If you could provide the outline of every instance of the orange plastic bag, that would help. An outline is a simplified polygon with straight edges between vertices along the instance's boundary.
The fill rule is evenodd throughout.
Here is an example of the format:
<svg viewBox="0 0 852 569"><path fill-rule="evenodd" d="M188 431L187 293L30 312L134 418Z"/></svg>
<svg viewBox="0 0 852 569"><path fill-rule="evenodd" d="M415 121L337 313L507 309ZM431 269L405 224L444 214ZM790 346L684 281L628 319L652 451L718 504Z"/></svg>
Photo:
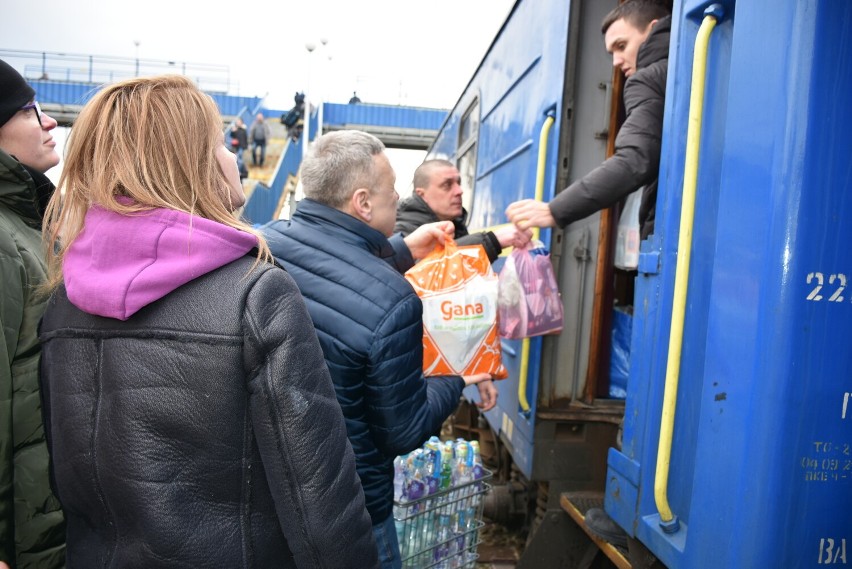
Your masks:
<svg viewBox="0 0 852 569"><path fill-rule="evenodd" d="M424 346L424 375L468 375L480 373L491 373L494 379L504 379L509 375L502 363L500 339L498 335L497 314L498 281L482 245L459 246L449 238L444 246L440 245L422 260L406 272L405 276L423 302Z"/></svg>

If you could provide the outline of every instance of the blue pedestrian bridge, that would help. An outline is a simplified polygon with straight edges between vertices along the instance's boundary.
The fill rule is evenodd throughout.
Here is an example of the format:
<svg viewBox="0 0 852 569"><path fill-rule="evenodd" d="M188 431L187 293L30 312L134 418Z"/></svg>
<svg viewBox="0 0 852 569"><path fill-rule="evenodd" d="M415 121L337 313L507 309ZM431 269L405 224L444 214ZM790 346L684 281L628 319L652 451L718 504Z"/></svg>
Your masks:
<svg viewBox="0 0 852 569"><path fill-rule="evenodd" d="M251 188L243 216L257 225L286 214L297 198L299 167L303 153L303 138L291 139L279 119L290 110L267 108L264 97L235 95L230 93L240 90L230 79L228 66L114 57L0 49L0 58L19 70L34 89L42 109L62 125L70 127L83 106L103 85L136 76L175 73L193 78L197 85L215 100L223 117L223 128L228 128L238 116L249 127L257 114L262 112L273 130L273 136L285 141L270 179ZM424 150L430 146L448 114L449 110L366 103L342 104L325 102L318 104L312 102L310 116L307 123L310 140L314 140L317 134L346 129L362 130L375 135L389 148Z"/></svg>

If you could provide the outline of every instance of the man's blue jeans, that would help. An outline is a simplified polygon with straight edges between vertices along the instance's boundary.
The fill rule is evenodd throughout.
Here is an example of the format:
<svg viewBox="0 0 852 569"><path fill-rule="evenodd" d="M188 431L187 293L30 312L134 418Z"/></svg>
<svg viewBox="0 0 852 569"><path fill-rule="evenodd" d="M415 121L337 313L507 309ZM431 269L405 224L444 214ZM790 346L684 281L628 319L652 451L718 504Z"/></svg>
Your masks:
<svg viewBox="0 0 852 569"><path fill-rule="evenodd" d="M391 515L384 521L373 526L373 531L379 554L379 559L382 569L401 569L402 565L400 552L393 515Z"/></svg>

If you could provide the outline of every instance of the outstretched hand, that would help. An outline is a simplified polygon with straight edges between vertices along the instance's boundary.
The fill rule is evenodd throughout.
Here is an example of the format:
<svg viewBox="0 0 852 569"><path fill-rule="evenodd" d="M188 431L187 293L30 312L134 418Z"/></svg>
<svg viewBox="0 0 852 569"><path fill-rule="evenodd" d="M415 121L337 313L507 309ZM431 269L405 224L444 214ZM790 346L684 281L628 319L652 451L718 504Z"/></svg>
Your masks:
<svg viewBox="0 0 852 569"><path fill-rule="evenodd" d="M492 409L496 404L498 395L498 391L494 385L491 374L487 373L482 373L470 375L462 376L466 386L476 384L479 391L481 401L475 405L484 411Z"/></svg>
<svg viewBox="0 0 852 569"><path fill-rule="evenodd" d="M420 260L430 253L438 243L444 244L447 237L452 237L454 233L454 224L450 221L442 221L422 225L403 239L415 260Z"/></svg>
<svg viewBox="0 0 852 569"><path fill-rule="evenodd" d="M508 219L518 227L523 230L533 227L556 227L556 221L553 216L547 203L542 202L530 199L525 199L513 203L509 205L505 212Z"/></svg>
<svg viewBox="0 0 852 569"><path fill-rule="evenodd" d="M515 225L509 225L496 230L494 234L500 244L501 247L505 248L510 246L516 248L524 248L532 237L532 231L528 229L522 229Z"/></svg>
<svg viewBox="0 0 852 569"><path fill-rule="evenodd" d="M477 387L479 391L481 401L475 405L483 411L489 411L497 404L498 392L494 384L493 380L478 382Z"/></svg>

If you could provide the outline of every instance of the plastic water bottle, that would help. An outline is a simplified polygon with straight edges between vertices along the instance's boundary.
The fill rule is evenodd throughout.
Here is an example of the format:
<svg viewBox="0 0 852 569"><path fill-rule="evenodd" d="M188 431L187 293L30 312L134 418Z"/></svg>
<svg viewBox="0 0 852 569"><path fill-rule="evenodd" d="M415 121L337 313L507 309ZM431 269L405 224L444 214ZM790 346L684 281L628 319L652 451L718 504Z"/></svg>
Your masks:
<svg viewBox="0 0 852 569"><path fill-rule="evenodd" d="M478 532L476 529L476 519L477 509L474 507L470 507L465 512L465 518L464 531L466 532L467 542L467 550L464 556L465 560L468 564L468 566L473 567L477 557L476 551L478 543Z"/></svg>
<svg viewBox="0 0 852 569"><path fill-rule="evenodd" d="M440 487L440 463L441 459L440 448L440 442L434 435L425 445L425 454L424 479L427 484L427 490L429 495L437 493Z"/></svg>
<svg viewBox="0 0 852 569"><path fill-rule="evenodd" d="M472 465L472 477L477 480L483 478L484 472L481 457L480 446L479 441L472 441L469 443L470 447L470 461Z"/></svg>
<svg viewBox="0 0 852 569"><path fill-rule="evenodd" d="M438 562L434 569L449 569L449 559L450 543L452 540L452 534L450 526L450 516L446 514L440 514L438 517L438 525L436 539L437 545L434 550L434 561Z"/></svg>
<svg viewBox="0 0 852 569"><path fill-rule="evenodd" d="M409 502L421 499L426 493L425 468L425 460L423 454L415 454L412 462L413 470L409 473L405 493Z"/></svg>
<svg viewBox="0 0 852 569"><path fill-rule="evenodd" d="M415 516L407 522L407 533L404 547L401 543L401 557L405 558L413 555L422 549L421 541L422 537L422 518ZM405 564L410 567L418 567L418 557L413 557Z"/></svg>
<svg viewBox="0 0 852 569"><path fill-rule="evenodd" d="M403 503L408 500L405 494L407 480L407 457L405 456L399 456L394 459L394 493L393 514L397 538L400 545L402 556L405 557L403 550L407 545L407 537L405 533L408 523L407 519L409 516L408 509Z"/></svg>
<svg viewBox="0 0 852 569"><path fill-rule="evenodd" d="M461 441L456 446L455 452L454 475L454 485L460 487L470 482L472 478L472 474L468 463L469 447L467 441ZM459 495L465 495L465 492Z"/></svg>
<svg viewBox="0 0 852 569"><path fill-rule="evenodd" d="M436 527L436 520L434 512L426 512L420 516L420 530L417 551L423 552L417 558L418 567L431 565L434 552L434 547L438 531Z"/></svg>
<svg viewBox="0 0 852 569"><path fill-rule="evenodd" d="M440 483L440 489L443 491L449 490L452 486L453 464L453 445L452 441L448 441L441 447L441 460Z"/></svg>
<svg viewBox="0 0 852 569"><path fill-rule="evenodd" d="M484 485L480 480L484 475L484 471L481 459L480 449L478 441L471 441L468 462L470 466L471 478L475 481L472 488L473 498L473 504L478 507L482 504Z"/></svg>
<svg viewBox="0 0 852 569"><path fill-rule="evenodd" d="M466 516L466 512L461 509L454 517L454 522L452 526L452 531L455 536L454 545L451 549L451 553L456 554L451 565L453 569L464 567L466 559L466 533L467 529Z"/></svg>
<svg viewBox="0 0 852 569"><path fill-rule="evenodd" d="M394 501L397 502L401 501L403 497L403 489L405 481L406 472L405 465L405 456L398 456L393 460L394 470Z"/></svg>

